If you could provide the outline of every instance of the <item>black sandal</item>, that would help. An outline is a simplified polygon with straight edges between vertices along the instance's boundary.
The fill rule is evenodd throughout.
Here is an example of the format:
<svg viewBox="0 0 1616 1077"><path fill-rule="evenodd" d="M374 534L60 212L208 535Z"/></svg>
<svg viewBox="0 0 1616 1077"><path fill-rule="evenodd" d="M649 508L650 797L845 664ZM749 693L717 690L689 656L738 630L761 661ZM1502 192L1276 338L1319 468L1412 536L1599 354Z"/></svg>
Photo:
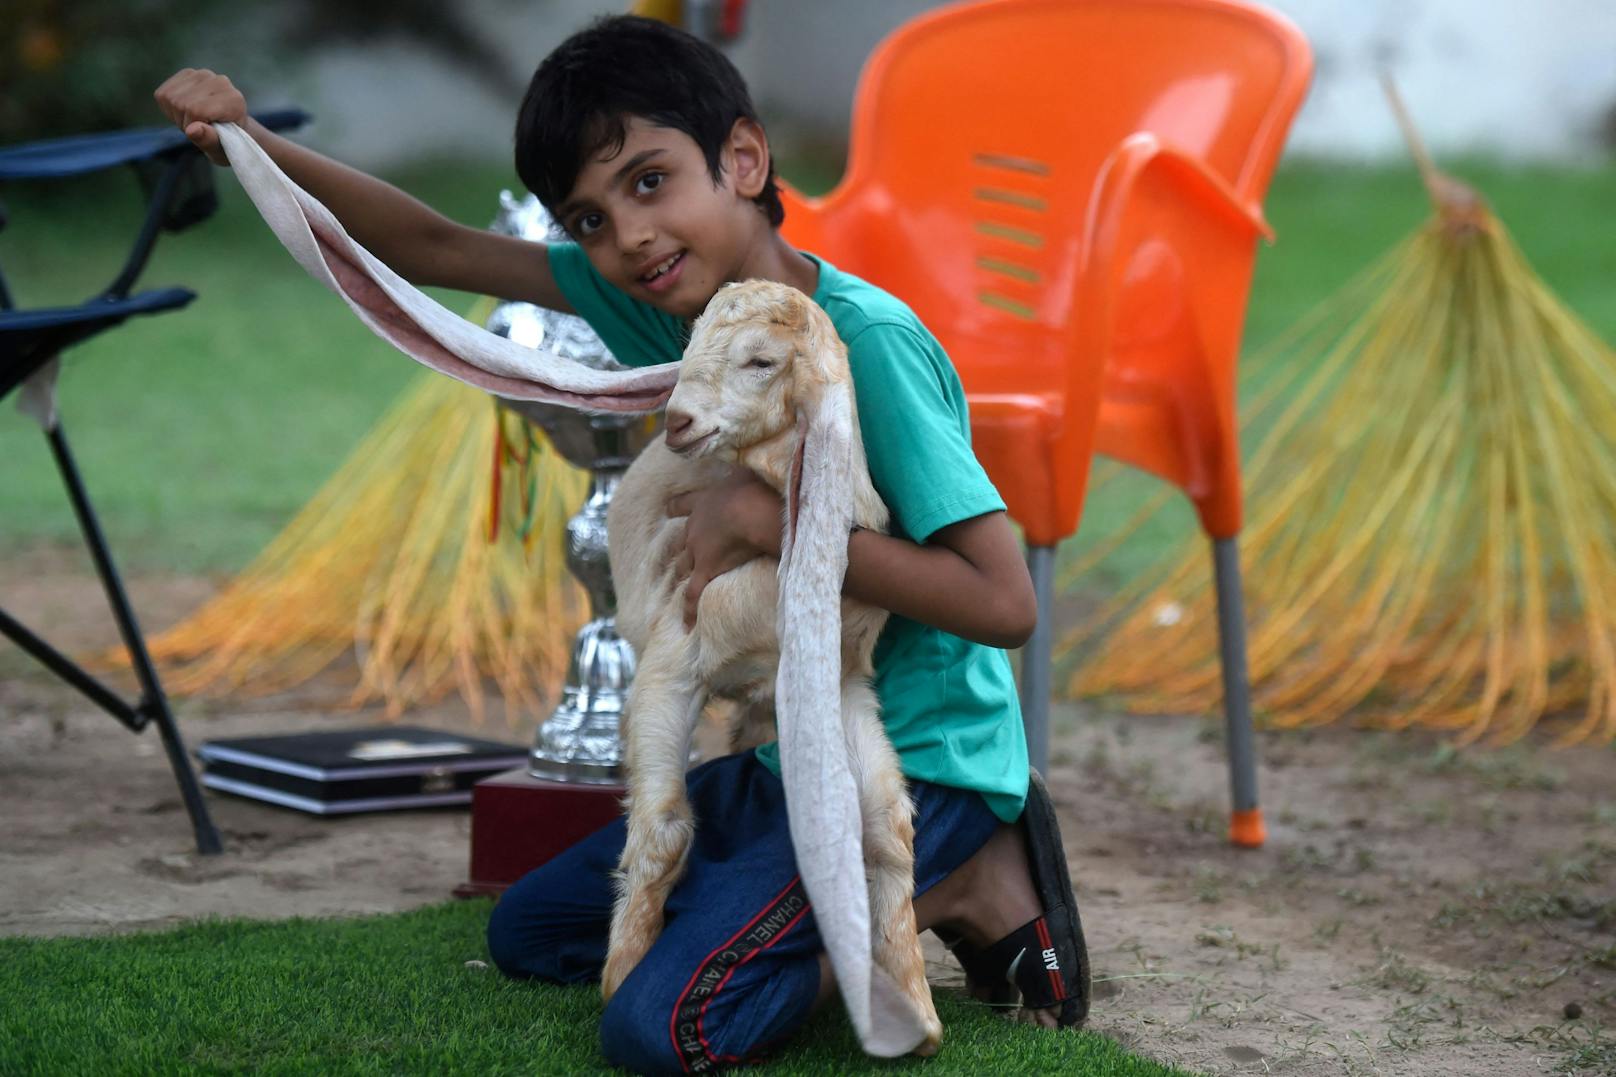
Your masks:
<svg viewBox="0 0 1616 1077"><path fill-rule="evenodd" d="M1091 981L1089 960L1054 807L1040 775L1033 769L1022 819L1032 876L1044 913L983 950L961 940L942 939L963 966L973 994L994 1006L1045 1009L1059 1007L1058 1025L1063 1028L1080 1025L1089 1013Z"/></svg>

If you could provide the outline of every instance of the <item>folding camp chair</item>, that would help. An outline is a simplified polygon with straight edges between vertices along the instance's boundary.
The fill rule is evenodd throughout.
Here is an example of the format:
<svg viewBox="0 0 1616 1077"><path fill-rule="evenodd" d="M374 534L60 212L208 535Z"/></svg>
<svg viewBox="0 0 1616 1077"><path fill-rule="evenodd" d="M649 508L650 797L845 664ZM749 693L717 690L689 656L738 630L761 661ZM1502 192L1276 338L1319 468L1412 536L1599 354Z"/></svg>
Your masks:
<svg viewBox="0 0 1616 1077"><path fill-rule="evenodd" d="M156 722L192 823L199 853L220 853L221 841L208 813L176 725L81 478L56 409L55 386L59 355L64 349L124 322L130 316L179 310L196 296L188 289L171 287L130 294L161 230L178 231L207 218L217 207L210 165L176 127L166 127L61 138L0 149L0 180L49 180L95 172L126 163L134 168L149 200L146 215L125 264L109 286L94 297L72 306L17 309L0 274L0 400L21 386L21 410L41 422L140 684L141 698L132 704L0 608L0 632L135 733ZM305 123L308 116L299 110L282 110L255 117L270 130L292 129ZM0 205L0 229L6 225L5 209Z"/></svg>

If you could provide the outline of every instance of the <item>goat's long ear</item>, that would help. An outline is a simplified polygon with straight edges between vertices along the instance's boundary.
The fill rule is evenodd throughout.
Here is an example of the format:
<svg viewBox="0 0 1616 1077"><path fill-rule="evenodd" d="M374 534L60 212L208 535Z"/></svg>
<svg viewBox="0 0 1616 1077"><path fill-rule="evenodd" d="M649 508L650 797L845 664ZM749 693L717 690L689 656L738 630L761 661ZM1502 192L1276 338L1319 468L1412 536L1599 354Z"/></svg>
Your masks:
<svg viewBox="0 0 1616 1077"><path fill-rule="evenodd" d="M793 458L781 556L781 578L799 571L814 577L822 571L835 571L834 593L839 598L842 578L847 570L847 535L853 520L853 438L858 437L853 419L853 388L844 380L814 384L814 392L797 402L797 449Z"/></svg>
<svg viewBox="0 0 1616 1077"><path fill-rule="evenodd" d="M847 1011L866 1051L884 1057L902 1055L920 1043L926 1032L920 1014L872 958L870 913L863 858L859 791L849 762L842 715L841 596L853 502L856 427L852 389L840 343L822 312L813 311L824 332L807 334L804 340L824 353L796 357L807 376L796 381L800 444L791 477L780 565L778 623L781 652L776 689L781 761L793 847Z"/></svg>
<svg viewBox="0 0 1616 1077"><path fill-rule="evenodd" d="M798 437L788 504L788 526L794 528L802 491L805 457L811 440L822 452L824 474L815 481L821 485L833 475L844 476L848 485L841 489L824 488L821 498L847 508L851 520L852 502L852 468L862 455L845 348L828 316L809 297L793 291L788 298L783 320L794 329L800 348L793 362L793 393L797 408Z"/></svg>
<svg viewBox="0 0 1616 1077"><path fill-rule="evenodd" d="M857 436L852 417L852 399L850 387L840 381L820 386L816 398L799 404L797 415L798 439L791 476L783 557L794 556L799 536L816 547L816 555L838 556L829 547L819 551L817 534L824 525L826 537L841 538L839 579L845 572L846 542L853 515L852 438ZM783 575L788 569L784 559L780 567Z"/></svg>
<svg viewBox="0 0 1616 1077"><path fill-rule="evenodd" d="M787 301L788 306L783 319L793 330L800 343L793 365L795 394L799 407L815 404L828 386L848 380L846 350L827 314L805 295L793 292Z"/></svg>
<svg viewBox="0 0 1616 1077"><path fill-rule="evenodd" d="M795 533L806 486L827 513L845 515L838 525L845 541L853 510L853 469L858 453L858 430L845 349L827 315L805 296L793 294L787 320L795 326L802 347L793 364L793 387L797 410L798 437L788 502L787 522L789 531Z"/></svg>

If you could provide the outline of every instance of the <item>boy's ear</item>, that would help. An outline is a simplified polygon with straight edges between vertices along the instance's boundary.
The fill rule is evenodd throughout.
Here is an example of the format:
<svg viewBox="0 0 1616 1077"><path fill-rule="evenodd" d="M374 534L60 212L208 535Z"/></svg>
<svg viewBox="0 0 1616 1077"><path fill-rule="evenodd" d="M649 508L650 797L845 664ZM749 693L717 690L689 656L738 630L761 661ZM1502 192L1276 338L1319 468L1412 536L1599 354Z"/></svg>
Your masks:
<svg viewBox="0 0 1616 1077"><path fill-rule="evenodd" d="M759 123L745 117L737 119L732 127L727 146L735 188L738 194L747 199L756 198L763 190L768 178L770 165L770 152L765 131Z"/></svg>

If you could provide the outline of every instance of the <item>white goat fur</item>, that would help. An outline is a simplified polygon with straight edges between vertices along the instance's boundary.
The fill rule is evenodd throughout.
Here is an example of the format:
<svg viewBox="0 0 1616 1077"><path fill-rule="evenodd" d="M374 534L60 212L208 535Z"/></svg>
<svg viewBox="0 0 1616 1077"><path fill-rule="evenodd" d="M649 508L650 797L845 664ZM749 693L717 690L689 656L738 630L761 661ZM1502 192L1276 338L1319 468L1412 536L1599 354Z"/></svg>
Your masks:
<svg viewBox="0 0 1616 1077"><path fill-rule="evenodd" d="M792 526L793 482L810 415L832 394L840 394L831 410L851 422L849 473L832 484L851 493L851 523L884 531L889 513L871 484L857 426L845 348L826 314L803 294L782 284L754 281L723 288L696 323L668 409L693 417L691 433L708 436L678 453L656 438L630 468L613 496L608 523L609 552L618 600L617 627L637 652L637 669L625 719L629 822L602 988L608 999L644 955L661 931L665 899L683 872L695 825L684 785L691 734L709 696L721 695L754 707L771 703L781 654L777 634L778 562L761 558L712 580L701 595L695 628L687 633L682 618L685 583L674 577L685 521L665 513L669 498L719 482L735 463L750 469L784 496ZM871 956L913 1007L925 1034L917 1051L935 1050L942 1033L931 999L913 913L913 808L871 686L873 648L887 616L884 610L843 599L841 603L841 719L860 812L872 931ZM793 558L819 557L825 552L798 546Z"/></svg>

